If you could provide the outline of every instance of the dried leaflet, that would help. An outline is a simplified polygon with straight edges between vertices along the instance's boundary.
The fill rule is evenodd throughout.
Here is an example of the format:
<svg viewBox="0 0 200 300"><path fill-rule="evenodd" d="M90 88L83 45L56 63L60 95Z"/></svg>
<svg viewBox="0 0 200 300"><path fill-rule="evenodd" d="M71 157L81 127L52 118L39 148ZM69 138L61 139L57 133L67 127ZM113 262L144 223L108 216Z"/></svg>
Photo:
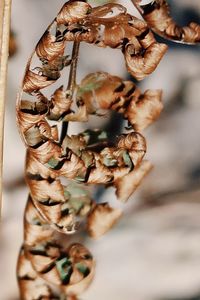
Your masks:
<svg viewBox="0 0 200 300"><path fill-rule="evenodd" d="M110 228L114 226L119 219L121 217L122 213L120 209L115 209L109 206L108 203L102 203L102 204L95 206L88 217L88 225L87 223L88 229L88 233L89 231L90 236L96 239L100 237L106 233Z"/></svg>
<svg viewBox="0 0 200 300"><path fill-rule="evenodd" d="M18 268L19 285L22 286L21 292L23 296L22 299L29 299L30 295L27 297L23 295L27 293L26 289L30 289L36 282L41 284L41 290L37 290L38 295L37 300L43 295L44 291L49 292L44 282L47 282L54 285L58 285L65 294L73 295L81 293L90 283L94 274L94 261L89 251L83 246L79 244L73 244L66 248L62 247L62 237L55 236L55 230L49 226L49 224L43 219L34 206L30 197L25 210L24 225L24 246L19 257ZM33 274L28 276L32 278L32 283L25 281L25 278L30 271ZM35 293L35 291L31 289L30 293Z"/></svg>
<svg viewBox="0 0 200 300"><path fill-rule="evenodd" d="M166 0L155 0L150 2L149 4L143 5L140 4L141 0L131 0L134 4L139 10L145 20L150 28L155 32L161 36L170 40L187 44L195 44L200 42L200 24L193 22L190 23L186 26L181 27L175 22L171 16L170 12L170 8Z"/></svg>
<svg viewBox="0 0 200 300"><path fill-rule="evenodd" d="M131 172L122 178L121 178L115 183L116 187L116 192L117 196L121 201L126 202L140 184L145 175L152 169L152 164L148 161L144 161Z"/></svg>
<svg viewBox="0 0 200 300"><path fill-rule="evenodd" d="M58 295L53 291L51 286L49 285L41 278L39 276L35 271L32 266L29 260L25 256L23 248L22 248L19 255L18 262L18 268L17 266L18 274L18 279L20 291L20 299L23 300L41 299L46 300L54 299L55 300L78 300L78 299L75 295L71 295L67 296L65 294L59 295Z"/></svg>
<svg viewBox="0 0 200 300"><path fill-rule="evenodd" d="M54 284L68 300L76 299L76 295L82 293L90 284L94 275L95 264L92 255L82 244L70 244L70 238L65 236L76 231L81 221L86 221L88 233L94 238L98 238L109 230L121 216L121 210L110 207L108 203L95 203L85 185L99 184L107 186L115 186L120 200L124 201L128 199L150 169L150 163L143 160L146 150L146 140L140 132L158 118L162 109L161 90L149 90L142 93L132 81L125 81L118 77L104 72L98 72L87 75L80 83L76 83L76 72L79 42L87 42L99 47L107 47L120 49L124 55L127 70L139 81L155 70L168 47L164 44L157 43L146 23L127 13L122 5L111 3L94 8L83 1L69 1L63 7L38 43L27 65L21 93L17 103L17 119L20 132L27 149L25 178L30 191L24 222L24 242L18 265L18 280L22 299L57 299L50 287ZM113 110L121 114L129 123L129 131L116 137L115 142L110 142L106 132L99 130L87 130L76 135L69 136L64 126L60 135L57 124L51 125L51 121L58 122L63 121L65 125L69 122L86 122L90 115L100 116L109 110ZM54 85L62 75L62 70L70 65L68 88ZM74 43L72 55L65 55L67 45L70 41ZM49 87L54 88L54 93L50 98L47 91ZM26 280L31 272L31 281ZM36 291L37 282L41 288Z"/></svg>
<svg viewBox="0 0 200 300"><path fill-rule="evenodd" d="M148 90L143 94L132 81L124 81L120 78L104 72L98 72L87 75L82 81L77 92L77 103L79 107L85 106L86 115L93 114L100 114L105 113L106 110L114 110L123 114L125 119L131 124L136 131L140 131L144 129L160 116L163 106L161 101L162 93L160 90ZM67 120L69 116L65 115L65 120Z"/></svg>

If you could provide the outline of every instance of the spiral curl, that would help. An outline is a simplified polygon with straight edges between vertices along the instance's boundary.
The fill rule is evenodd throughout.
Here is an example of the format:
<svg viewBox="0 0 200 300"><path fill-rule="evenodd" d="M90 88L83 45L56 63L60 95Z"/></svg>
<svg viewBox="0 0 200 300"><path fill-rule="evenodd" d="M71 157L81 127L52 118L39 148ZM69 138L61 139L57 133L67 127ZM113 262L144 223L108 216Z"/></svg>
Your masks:
<svg viewBox="0 0 200 300"><path fill-rule="evenodd" d="M74 65L74 57L65 54L67 42L72 42L76 43L85 42L101 47L107 47L120 49L124 55L127 69L136 79L140 80L154 71L167 49L167 45L157 43L146 23L128 14L123 6L116 4L109 4L94 8L83 1L69 1L63 7L53 22L48 28L38 43L27 65L20 95L17 104L17 120L20 133L27 148L25 178L30 191L24 219L24 244L19 256L18 269L18 277L21 299L66 299L55 295L58 287L68 300L76 300L76 295L83 292L91 282L94 274L95 261L89 251L83 246L79 244L73 244L67 247L63 244L63 240L69 245L70 239L62 235L73 233L78 229L79 224L85 221L88 232L92 237L97 238L107 232L117 221L121 215L121 210L110 207L108 203L96 203L89 193L88 186L92 184L101 184L115 187L117 197L122 201L126 201L131 195L151 168L150 162L143 160L146 150L146 141L140 132L158 118L162 108L161 98L162 94L160 90L148 90L142 94L135 84L104 72L98 72L87 75L79 84L74 84L72 88L57 87L51 97L47 95L46 88L54 85L61 76L63 68ZM101 115L113 110L123 115L129 125L129 132L119 136L111 143L105 132L98 130L88 130L76 135L66 135L60 140L57 122L87 122L90 115ZM32 291L39 287L35 295ZM57 123L52 126L51 122Z"/></svg>
<svg viewBox="0 0 200 300"><path fill-rule="evenodd" d="M200 24L194 23L196 22L191 22L186 26L181 27L175 22L171 16L170 11L170 7L166 0L156 0L152 1L148 4L144 5L140 4L141 0L131 0L136 6L140 12L150 28L156 33L161 36L169 40L185 44L196 44L200 43Z"/></svg>

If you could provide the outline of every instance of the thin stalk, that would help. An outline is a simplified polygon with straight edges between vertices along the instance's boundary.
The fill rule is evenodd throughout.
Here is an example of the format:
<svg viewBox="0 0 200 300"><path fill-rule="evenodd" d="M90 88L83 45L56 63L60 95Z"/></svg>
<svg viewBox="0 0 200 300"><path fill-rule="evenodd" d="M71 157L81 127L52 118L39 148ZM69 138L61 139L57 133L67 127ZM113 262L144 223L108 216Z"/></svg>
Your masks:
<svg viewBox="0 0 200 300"><path fill-rule="evenodd" d="M76 83L76 77L77 69L78 57L79 53L80 43L75 41L73 45L72 56L72 64L71 62L69 77L67 89L71 97L73 97L74 87L75 89ZM68 122L64 121L62 123L61 135L60 140L61 144L62 142L65 137L67 133L68 127Z"/></svg>
<svg viewBox="0 0 200 300"><path fill-rule="evenodd" d="M4 129L4 125L5 105L6 94L7 78L7 67L9 52L9 46L10 28L11 6L11 0L1 0L0 3L0 212L1 210L2 194L3 160L3 147Z"/></svg>
<svg viewBox="0 0 200 300"><path fill-rule="evenodd" d="M138 1L136 0L131 0L131 1L136 8L139 12L142 16L143 15L143 11L139 4L138 5Z"/></svg>
<svg viewBox="0 0 200 300"><path fill-rule="evenodd" d="M67 89L72 93L76 84L76 79L77 67L78 59L80 44L79 42L74 42L73 46L72 55L72 62L70 67L70 71L68 85Z"/></svg>

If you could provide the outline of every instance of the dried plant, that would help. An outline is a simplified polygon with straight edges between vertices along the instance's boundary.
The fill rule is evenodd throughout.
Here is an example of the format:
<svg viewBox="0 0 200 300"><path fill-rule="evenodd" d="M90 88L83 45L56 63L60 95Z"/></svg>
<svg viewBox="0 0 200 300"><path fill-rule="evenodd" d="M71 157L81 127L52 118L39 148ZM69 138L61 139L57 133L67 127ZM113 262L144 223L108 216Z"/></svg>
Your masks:
<svg viewBox="0 0 200 300"><path fill-rule="evenodd" d="M4 126L5 103L6 97L6 93L7 71L8 54L9 44L10 23L11 13L11 0L2 0L0 3L0 156L1 154L0 161L0 215L1 213L1 209L2 187L2 180L3 158L3 146Z"/></svg>
<svg viewBox="0 0 200 300"><path fill-rule="evenodd" d="M195 44L200 42L200 25L194 22L189 23L187 26L182 27L177 24L173 19L170 14L170 8L166 0L154 0L147 4L141 6L141 0L132 0L132 1L143 17L149 26L154 32L163 37L170 40L186 44Z"/></svg>
<svg viewBox="0 0 200 300"><path fill-rule="evenodd" d="M82 225L92 237L98 238L109 230L121 216L121 210L112 207L107 203L98 203L92 198L88 188L92 184L101 184L115 187L117 198L125 203L151 168L151 163L143 159L146 152L146 140L140 132L157 119L162 109L161 90L148 90L142 93L132 81L125 81L118 77L104 72L98 72L87 75L80 83L75 82L80 42L86 42L99 47L108 47L122 50L128 72L136 79L141 80L154 71L168 48L165 44L158 43L149 28L153 25L128 14L125 7L114 2L93 8L86 1L69 1L63 7L38 43L27 65L21 91L17 104L17 117L20 133L27 148L25 176L30 192L24 219L24 243L19 256L17 271L21 299L74 299L88 287L94 275L95 263L91 253L81 244L71 244L69 234L73 233ZM70 137L67 133L67 122L87 122L90 115L102 116L108 110L113 110L123 115L129 124L129 131L115 138L115 142L110 142L105 131L99 130L88 130ZM65 67L70 67L68 86L56 86L56 82L60 78ZM73 47L71 58L66 52L66 46L73 41ZM55 90L50 98L47 91L51 85ZM58 121L63 123L60 133L57 125ZM156 9L158 20L154 13L153 18L160 21L159 14ZM65 178L65 184L61 178Z"/></svg>

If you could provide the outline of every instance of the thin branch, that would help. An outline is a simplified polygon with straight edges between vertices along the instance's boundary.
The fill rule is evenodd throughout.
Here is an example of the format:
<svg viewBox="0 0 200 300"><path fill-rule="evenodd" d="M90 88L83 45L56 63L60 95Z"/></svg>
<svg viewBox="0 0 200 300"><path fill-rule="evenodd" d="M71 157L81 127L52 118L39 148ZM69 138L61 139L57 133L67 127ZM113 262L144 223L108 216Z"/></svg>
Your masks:
<svg viewBox="0 0 200 300"><path fill-rule="evenodd" d="M79 42L74 42L73 46L72 55L72 63L71 63L69 76L68 85L67 89L72 98L73 96L73 92L76 85L76 79L77 67L78 59L80 44ZM68 122L63 121L65 122L62 123L62 127L60 140L61 144L62 142L65 137L67 133L68 127Z"/></svg>
<svg viewBox="0 0 200 300"><path fill-rule="evenodd" d="M138 3L138 1L136 0L131 0L131 1L135 7L139 12L142 16L143 15L143 11Z"/></svg>
<svg viewBox="0 0 200 300"><path fill-rule="evenodd" d="M72 93L76 84L76 74L77 70L78 56L79 52L80 44L79 42L74 42L72 53L72 61L70 69L69 79L68 84L68 90Z"/></svg>
<svg viewBox="0 0 200 300"><path fill-rule="evenodd" d="M4 128L4 124L5 104L6 93L7 71L7 66L9 51L9 44L10 28L11 6L11 0L1 0L0 3L0 210L1 208L2 188L2 184L3 162L3 146Z"/></svg>

